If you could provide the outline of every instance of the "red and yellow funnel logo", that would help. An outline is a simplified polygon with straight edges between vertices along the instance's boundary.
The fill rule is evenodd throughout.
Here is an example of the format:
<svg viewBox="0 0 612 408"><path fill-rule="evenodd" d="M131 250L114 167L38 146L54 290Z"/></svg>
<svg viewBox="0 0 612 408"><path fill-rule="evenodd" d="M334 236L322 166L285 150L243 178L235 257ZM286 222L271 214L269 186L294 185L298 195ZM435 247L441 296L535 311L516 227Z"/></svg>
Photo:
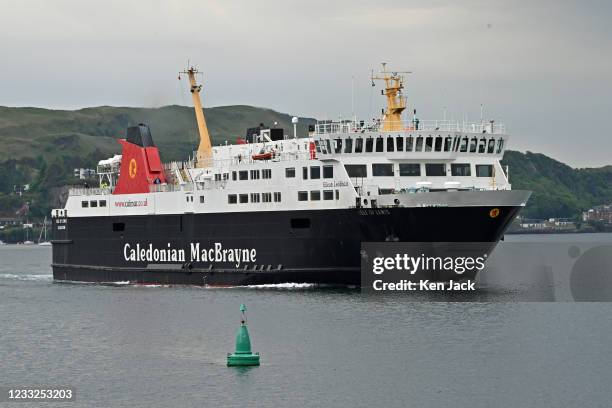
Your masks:
<svg viewBox="0 0 612 408"><path fill-rule="evenodd" d="M492 218L497 218L499 216L500 212L499 208L494 208L490 210L489 215Z"/></svg>
<svg viewBox="0 0 612 408"><path fill-rule="evenodd" d="M134 178L136 176L137 172L137 164L135 160L136 159L131 159L130 163L129 164L129 174L130 178Z"/></svg>

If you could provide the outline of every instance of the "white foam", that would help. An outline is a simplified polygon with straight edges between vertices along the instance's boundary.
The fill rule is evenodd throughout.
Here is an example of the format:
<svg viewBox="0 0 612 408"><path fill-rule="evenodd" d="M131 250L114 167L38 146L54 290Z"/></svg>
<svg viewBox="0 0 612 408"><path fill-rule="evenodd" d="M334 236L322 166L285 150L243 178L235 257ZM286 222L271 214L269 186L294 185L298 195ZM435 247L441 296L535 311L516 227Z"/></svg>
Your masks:
<svg viewBox="0 0 612 408"><path fill-rule="evenodd" d="M286 282L288 283L272 284L248 285L242 287L256 289L304 289L313 288L317 286L316 284L312 283L296 283Z"/></svg>
<svg viewBox="0 0 612 408"><path fill-rule="evenodd" d="M53 274L22 274L24 275L16 274L0 274L0 279L8 279L24 281L53 281Z"/></svg>
<svg viewBox="0 0 612 408"><path fill-rule="evenodd" d="M156 284L135 284L132 286L136 287L151 288L167 287L170 287L170 285Z"/></svg>
<svg viewBox="0 0 612 408"><path fill-rule="evenodd" d="M130 281L118 281L114 282L110 282L111 285L115 285L119 286L128 285L130 284Z"/></svg>

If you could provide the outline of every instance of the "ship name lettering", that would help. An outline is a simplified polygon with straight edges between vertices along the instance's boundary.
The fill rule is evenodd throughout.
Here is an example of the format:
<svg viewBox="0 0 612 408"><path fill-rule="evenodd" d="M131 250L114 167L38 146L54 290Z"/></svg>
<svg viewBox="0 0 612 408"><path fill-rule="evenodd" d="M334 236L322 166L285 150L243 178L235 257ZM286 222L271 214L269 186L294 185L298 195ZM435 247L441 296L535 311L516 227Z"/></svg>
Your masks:
<svg viewBox="0 0 612 408"><path fill-rule="evenodd" d="M167 248L154 248L152 243L149 243L148 246L142 246L138 242L134 248L129 243L125 243L123 251L124 258L126 261L139 262L185 262L185 250L181 249L172 248L170 243L167 243Z"/></svg>
<svg viewBox="0 0 612 408"><path fill-rule="evenodd" d="M191 262L205 262L234 263L236 268L240 267L241 263L245 263L246 264L256 262L256 249L224 248L221 243L216 242L212 248L200 249L200 243L191 243Z"/></svg>

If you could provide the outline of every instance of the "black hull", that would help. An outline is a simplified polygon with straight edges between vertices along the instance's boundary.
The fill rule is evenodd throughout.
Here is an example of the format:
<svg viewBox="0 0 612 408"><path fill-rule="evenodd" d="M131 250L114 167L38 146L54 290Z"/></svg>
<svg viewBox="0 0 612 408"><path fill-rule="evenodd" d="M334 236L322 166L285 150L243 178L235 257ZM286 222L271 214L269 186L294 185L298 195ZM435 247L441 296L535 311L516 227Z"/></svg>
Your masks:
<svg viewBox="0 0 612 408"><path fill-rule="evenodd" d="M55 281L102 282L124 282L150 284L225 285L246 285L297 282L339 285L360 285L361 242L401 241L406 242L488 242L486 251L491 252L521 207L499 207L499 215L491 217L491 207L471 207L438 207L359 209L203 214L161 215L106 217L79 217L53 220L53 273ZM238 267L234 262L207 262L188 259L165 263L125 259L126 243L133 249L138 243L143 247L165 248L170 247L184 250L189 259L191 243L199 243L202 248L212 248L218 242L225 248L254 248L257 254L254 262L241 263Z"/></svg>

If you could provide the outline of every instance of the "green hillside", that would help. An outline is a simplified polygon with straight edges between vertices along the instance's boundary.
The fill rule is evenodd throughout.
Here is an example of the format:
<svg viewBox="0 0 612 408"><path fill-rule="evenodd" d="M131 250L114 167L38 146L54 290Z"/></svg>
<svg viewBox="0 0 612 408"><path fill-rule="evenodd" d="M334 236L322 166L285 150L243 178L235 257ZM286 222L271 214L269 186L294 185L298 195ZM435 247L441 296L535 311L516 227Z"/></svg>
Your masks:
<svg viewBox="0 0 612 408"><path fill-rule="evenodd" d="M170 106L158 108L133 108L104 106L73 111L32 108L18 108L0 107L0 175L0 217L10 217L26 202L30 203L31 217L43 217L53 205L59 205L61 187L79 182L72 175L73 169L79 167L94 168L98 161L119 152L119 145L115 139L125 137L126 127L140 123L148 124L164 161L186 159L197 146L198 138L195 116L192 107ZM612 202L612 166L589 169L574 169L542 154L507 151L502 164L509 166L510 178L514 189L528 189L535 192L522 215L535 218L562 217L574 217L581 211L594 205ZM205 114L214 145L244 136L246 129L262 123L271 125L275 122L292 134L291 116L267 109L247 106L227 106L206 109ZM297 133L305 136L308 125L314 123L314 119L301 118ZM21 196L14 194L14 186L30 184L30 190Z"/></svg>
<svg viewBox="0 0 612 408"><path fill-rule="evenodd" d="M564 164L542 154L529 152L523 153L512 151L506 151L502 162L503 166L508 164L510 181L513 189L525 189L534 191L522 215L532 218L568 217L574 217L582 211L596 205L612 202L612 166L597 168L574 169Z"/></svg>
<svg viewBox="0 0 612 408"><path fill-rule="evenodd" d="M172 160L185 159L196 147L199 139L193 108L173 105L159 108L99 107L82 109L74 111L33 108L18 108L0 107L0 137L4 146L0 151L0 163L10 159L19 160L43 156L49 163L65 155L77 154L82 157L94 153L104 156L119 152L119 144L112 139L125 138L126 127L145 122L151 127L154 139L160 150L163 160ZM288 132L292 132L291 120L292 116L267 109L239 105L209 108L205 110L207 122L214 144L224 143L226 139L231 140L244 135L247 128L257 126L260 122L271 126L275 121ZM312 124L314 119L302 119L298 126L298 132L303 135L306 131L308 124Z"/></svg>

